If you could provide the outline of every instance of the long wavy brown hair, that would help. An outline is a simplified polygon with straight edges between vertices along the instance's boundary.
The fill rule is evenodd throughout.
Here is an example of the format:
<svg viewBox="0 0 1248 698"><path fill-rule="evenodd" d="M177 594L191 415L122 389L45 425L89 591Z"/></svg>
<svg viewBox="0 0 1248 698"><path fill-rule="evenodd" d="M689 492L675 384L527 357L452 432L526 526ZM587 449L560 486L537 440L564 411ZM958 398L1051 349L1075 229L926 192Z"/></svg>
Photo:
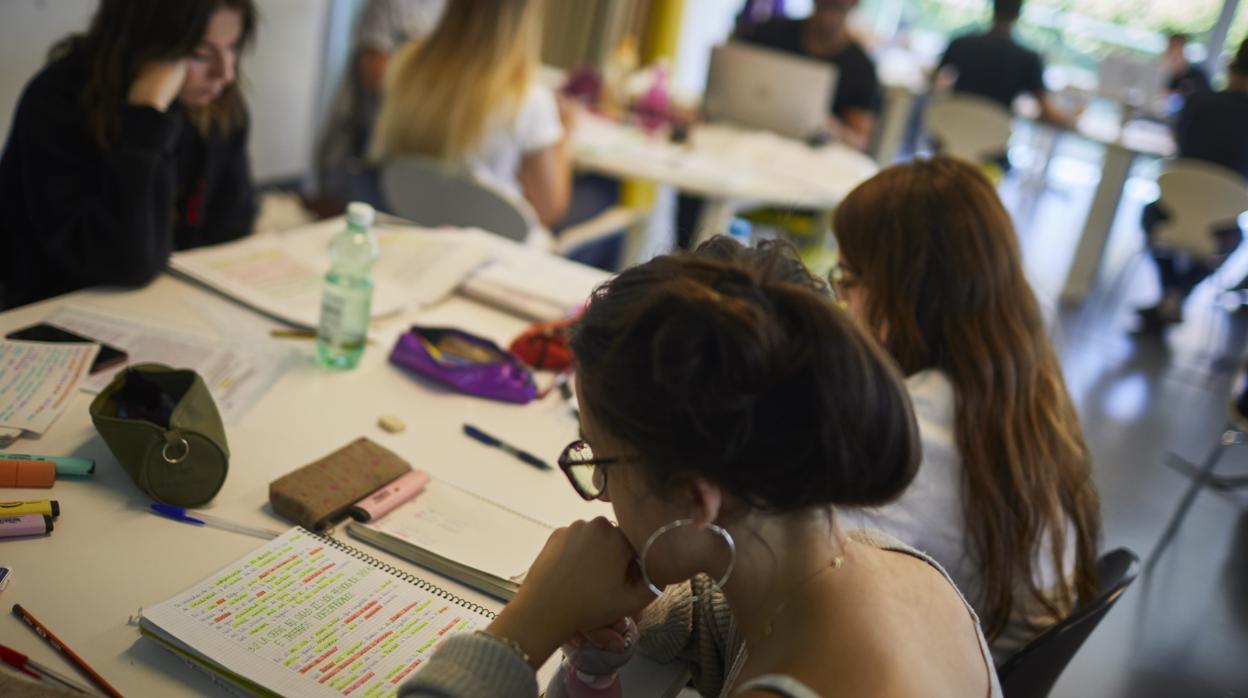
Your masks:
<svg viewBox="0 0 1248 698"><path fill-rule="evenodd" d="M887 168L854 190L836 211L835 228L847 277L863 290L862 320L873 330L907 375L936 368L948 376L956 391L955 439L963 462L962 502L970 552L981 570L983 624L990 641L1002 632L1018 600L1015 591L1022 580L1030 597L1056 617L1067 615L1076 603L1091 599L1097 590L1096 558L1100 532L1099 498L1091 477L1090 456L1055 354L1045 332L1040 307L1026 279L1012 222L990 182L973 165L946 156ZM1037 587L1034 561L1047 549L1055 569L1066 575L1067 534L1074 530L1073 589L1064 584L1055 599Z"/></svg>
<svg viewBox="0 0 1248 698"><path fill-rule="evenodd" d="M87 32L66 37L53 46L49 53L50 61L80 52L89 68L89 77L80 96L90 133L101 148L109 148L118 139L120 118L129 90L144 63L154 60L177 60L191 55L202 39L213 13L220 8L237 9L243 17L240 47L249 43L254 35L257 15L253 0L101 0ZM245 104L236 78L212 104L187 110L191 123L205 136L214 131L220 135L228 135L244 125L246 118Z"/></svg>

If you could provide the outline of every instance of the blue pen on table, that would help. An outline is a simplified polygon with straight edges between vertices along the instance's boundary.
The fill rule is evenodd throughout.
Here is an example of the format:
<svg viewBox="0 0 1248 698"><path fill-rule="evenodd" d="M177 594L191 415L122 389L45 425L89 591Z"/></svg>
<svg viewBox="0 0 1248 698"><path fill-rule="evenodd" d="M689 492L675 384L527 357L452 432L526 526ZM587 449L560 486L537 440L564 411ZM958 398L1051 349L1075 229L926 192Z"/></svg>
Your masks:
<svg viewBox="0 0 1248 698"><path fill-rule="evenodd" d="M265 528L249 526L233 522L199 512L171 505L154 503L150 505L152 512L174 520L201 526L207 526L261 538L268 540L281 536L280 532Z"/></svg>
<svg viewBox="0 0 1248 698"><path fill-rule="evenodd" d="M497 448L528 464L543 470L549 470L553 467L536 456L528 452L511 445L468 424L463 424L463 431L466 435L483 444Z"/></svg>

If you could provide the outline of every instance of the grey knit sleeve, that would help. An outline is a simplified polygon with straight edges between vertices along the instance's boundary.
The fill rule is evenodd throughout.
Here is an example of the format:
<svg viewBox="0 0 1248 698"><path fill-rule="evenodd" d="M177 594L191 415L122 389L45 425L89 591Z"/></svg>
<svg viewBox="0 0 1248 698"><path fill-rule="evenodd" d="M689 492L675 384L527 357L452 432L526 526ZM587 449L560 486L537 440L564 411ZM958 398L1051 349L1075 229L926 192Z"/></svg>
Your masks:
<svg viewBox="0 0 1248 698"><path fill-rule="evenodd" d="M687 582L670 586L663 595L647 608L639 622L641 634L640 648L643 653L659 662L681 660L688 663L697 689L703 695L719 695L726 680L744 646L725 596L707 577L700 575Z"/></svg>
<svg viewBox="0 0 1248 698"><path fill-rule="evenodd" d="M462 698L482 696L497 698L532 698L539 693L534 671L513 648L489 636L474 633L457 635L448 639L424 666L400 688L398 695L405 698Z"/></svg>

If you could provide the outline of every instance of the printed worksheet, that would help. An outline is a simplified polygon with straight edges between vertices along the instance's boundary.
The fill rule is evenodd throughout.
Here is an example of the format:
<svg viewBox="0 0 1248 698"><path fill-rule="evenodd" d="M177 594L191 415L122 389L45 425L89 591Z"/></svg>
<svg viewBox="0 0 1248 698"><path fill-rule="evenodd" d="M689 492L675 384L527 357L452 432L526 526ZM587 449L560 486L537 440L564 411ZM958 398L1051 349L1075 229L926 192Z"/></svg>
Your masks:
<svg viewBox="0 0 1248 698"><path fill-rule="evenodd" d="M46 318L45 322L119 348L128 353L128 364L155 362L178 368L189 368L200 374L213 397L223 420L228 423L237 423L297 359L291 354L265 353L244 345L147 324L119 316L71 305L62 307ZM123 366L91 375L81 384L84 390L95 394L104 389Z"/></svg>
<svg viewBox="0 0 1248 698"><path fill-rule="evenodd" d="M174 598L142 613L143 627L207 660L214 668L281 695L382 697L394 695L400 684L430 656L447 636L485 626L489 620L475 607L459 603L440 589L416 581L345 546L294 529Z"/></svg>

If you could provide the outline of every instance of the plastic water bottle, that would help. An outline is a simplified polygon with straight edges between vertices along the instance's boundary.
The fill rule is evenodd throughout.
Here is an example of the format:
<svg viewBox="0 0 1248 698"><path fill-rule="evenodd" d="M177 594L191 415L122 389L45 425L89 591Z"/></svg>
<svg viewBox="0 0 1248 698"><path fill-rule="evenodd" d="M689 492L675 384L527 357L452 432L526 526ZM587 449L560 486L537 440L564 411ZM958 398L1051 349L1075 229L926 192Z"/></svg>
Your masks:
<svg viewBox="0 0 1248 698"><path fill-rule="evenodd" d="M595 646L584 640L563 646L564 658L547 687L546 698L622 698L623 686L618 672L635 655L639 637L638 627L630 619L625 634L627 646L623 653L616 653Z"/></svg>
<svg viewBox="0 0 1248 698"><path fill-rule="evenodd" d="M366 203L352 202L347 210L347 228L330 242L329 249L332 265L325 277L320 319L317 335L317 352L322 364L337 369L351 369L358 365L366 344L374 285L371 269L379 254L379 244L371 229L374 218L374 209Z"/></svg>

